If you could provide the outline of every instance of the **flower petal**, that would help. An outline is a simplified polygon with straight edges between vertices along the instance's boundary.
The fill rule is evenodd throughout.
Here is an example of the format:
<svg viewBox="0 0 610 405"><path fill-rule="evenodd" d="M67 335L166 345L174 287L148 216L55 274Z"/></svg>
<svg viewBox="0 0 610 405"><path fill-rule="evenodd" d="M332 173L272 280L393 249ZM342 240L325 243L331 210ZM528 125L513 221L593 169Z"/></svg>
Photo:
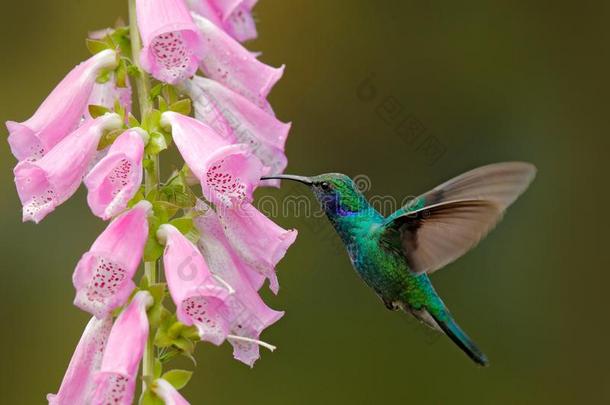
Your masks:
<svg viewBox="0 0 610 405"><path fill-rule="evenodd" d="M102 319L92 318L89 322L77 346L64 377L60 388L57 394L49 394L47 397L49 405L60 405L83 404L88 403L94 387L94 375L100 368L105 348L112 326L112 317L107 317Z"/></svg>
<svg viewBox="0 0 610 405"><path fill-rule="evenodd" d="M49 213L73 195L78 188L91 162L95 155L97 146L104 130L120 128L122 124L120 117L116 114L107 114L94 120L89 121L65 138L40 160L34 162L30 161L22 161L14 168L15 181L18 193L23 206L23 221L31 220L38 223Z"/></svg>
<svg viewBox="0 0 610 405"><path fill-rule="evenodd" d="M142 162L145 144L144 140L149 136L143 129L135 128L127 131L117 138L109 149L107 154L89 173L83 181L88 190L88 204L94 214L102 219L106 220L116 215L125 209L128 203L137 192L141 184L143 171Z"/></svg>
<svg viewBox="0 0 610 405"><path fill-rule="evenodd" d="M200 38L197 28L193 22L188 10L182 0L137 0L137 14L138 24L144 47L143 47L140 60L143 68L157 79L166 83L174 84L187 78L194 74L198 67L199 59L196 52L200 45Z"/></svg>
<svg viewBox="0 0 610 405"><path fill-rule="evenodd" d="M71 132L76 129L81 121L97 77L102 70L116 67L116 53L111 50L105 50L93 56L73 69L55 88L30 119L22 123L8 122L6 124L10 134L8 140L13 154L20 161L28 159L39 159L47 153Z"/></svg>
<svg viewBox="0 0 610 405"><path fill-rule="evenodd" d="M252 153L245 144L233 144L234 138L223 137L207 125L195 119L173 112L166 112L162 115L161 122L164 127L171 127L174 141L182 156L191 170L201 182L204 195L211 201L229 206L239 205L243 201L251 201L253 192L260 180L263 168L261 163Z"/></svg>
<svg viewBox="0 0 610 405"><path fill-rule="evenodd" d="M77 291L74 303L77 307L94 315L99 318L103 318L119 307L125 304L135 287L132 279L139 266L148 234L148 223L147 218L153 206L145 200L140 202L130 210L115 219L95 241L88 252L84 254L77 266L73 276L73 283Z"/></svg>
<svg viewBox="0 0 610 405"><path fill-rule="evenodd" d="M215 213L207 207L205 213L195 219L195 223L202 236L198 244L213 274L219 277L234 289L235 293L227 298L228 318L229 327L232 334L239 336L258 340L263 331L282 317L284 313L273 310L264 303L249 279L249 274L258 274L240 258L231 245L224 234L223 227ZM248 342L228 339L234 348L234 354L235 358L251 366L259 358L259 348L257 344ZM202 209L201 201L197 208Z"/></svg>
<svg viewBox="0 0 610 405"><path fill-rule="evenodd" d="M273 115L263 110L244 97L234 92L217 82L196 75L194 78L184 83L184 88L193 101L196 118L207 124L228 139L235 138L237 142L245 143L264 165L263 175L281 174L287 165L287 159L284 153L285 144L291 125L280 121Z"/></svg>
<svg viewBox="0 0 610 405"><path fill-rule="evenodd" d="M155 387L154 392L158 396L164 401L165 405L189 405L189 403L170 383L163 379L157 379L154 384Z"/></svg>
<svg viewBox="0 0 610 405"><path fill-rule="evenodd" d="M230 293L225 286L221 286L213 276L199 250L172 225L166 224L161 226L158 232L158 238L165 241L164 264L165 274L171 296L177 308L177 314L178 320L186 325L196 325L202 339L219 346L225 339L229 331L229 326L226 320L226 306L225 302Z"/></svg>
<svg viewBox="0 0 610 405"><path fill-rule="evenodd" d="M149 325L146 311L153 303L153 297L146 291L139 291L129 305L116 320L109 337L99 373L95 376L96 389L93 396L92 405L104 405L108 404L131 405L134 395L138 369L149 333Z"/></svg>
<svg viewBox="0 0 610 405"><path fill-rule="evenodd" d="M248 265L252 266L255 270L269 279L271 283L270 287L273 292L277 294L279 287L275 275L274 268L286 253L288 248L293 244L297 236L297 230L288 231L281 228L250 204L245 203L237 208L231 209L224 209L219 212L219 218L225 230L225 234L235 250Z"/></svg>
<svg viewBox="0 0 610 405"><path fill-rule="evenodd" d="M208 20L198 15L193 15L194 20L198 27L202 36L202 46L200 50L201 60L201 68L208 77L217 81L249 99L262 108L266 108L266 98L275 84L283 75L284 67L274 68L262 63L240 44L221 29Z"/></svg>

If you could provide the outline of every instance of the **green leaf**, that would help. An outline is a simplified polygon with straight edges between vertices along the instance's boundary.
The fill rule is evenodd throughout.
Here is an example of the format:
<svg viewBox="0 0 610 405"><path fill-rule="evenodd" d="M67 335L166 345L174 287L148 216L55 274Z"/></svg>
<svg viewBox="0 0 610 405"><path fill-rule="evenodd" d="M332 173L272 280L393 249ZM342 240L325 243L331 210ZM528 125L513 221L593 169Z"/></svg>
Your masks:
<svg viewBox="0 0 610 405"><path fill-rule="evenodd" d="M153 374L155 379L159 378L162 374L163 367L162 363L159 359L155 358L154 363L154 370Z"/></svg>
<svg viewBox="0 0 610 405"><path fill-rule="evenodd" d="M159 105L159 110L162 112L164 112L168 110L168 106L167 103L163 97L159 96L158 98L157 96L158 107Z"/></svg>
<svg viewBox="0 0 610 405"><path fill-rule="evenodd" d="M115 101L113 107L115 112L121 117L121 121L124 122L125 122L126 114L126 112L124 108L121 104L118 99L116 100Z"/></svg>
<svg viewBox="0 0 610 405"><path fill-rule="evenodd" d="M162 223L167 223L170 219L174 217L177 211L181 208L173 204L165 201L155 201L153 204L153 208L156 215L158 216Z"/></svg>
<svg viewBox="0 0 610 405"><path fill-rule="evenodd" d="M123 129L118 129L105 133L102 137L98 145L98 150L102 150L113 144L114 142L124 131Z"/></svg>
<svg viewBox="0 0 610 405"><path fill-rule="evenodd" d="M142 127L150 133L155 131L159 131L161 128L160 124L161 114L160 110L153 110L147 114L144 118L142 123Z"/></svg>
<svg viewBox="0 0 610 405"><path fill-rule="evenodd" d="M174 219L169 223L178 229L181 233L185 235L189 233L194 227L193 220L192 218L185 217Z"/></svg>
<svg viewBox="0 0 610 405"><path fill-rule="evenodd" d="M152 203L153 203L157 200L159 195L159 191L155 189L152 190L146 194L146 200Z"/></svg>
<svg viewBox="0 0 610 405"><path fill-rule="evenodd" d="M165 296L166 290L166 284L164 283L156 283L147 287L148 290L152 296L154 300L155 304L156 303L162 302Z"/></svg>
<svg viewBox="0 0 610 405"><path fill-rule="evenodd" d="M157 346L161 348L165 348L173 346L173 344L174 338L170 337L165 329L161 328L158 328L156 333L155 335L154 344Z"/></svg>
<svg viewBox="0 0 610 405"><path fill-rule="evenodd" d="M184 352L189 354L193 354L195 349L195 343L189 339L182 337L173 340L173 345L177 347Z"/></svg>
<svg viewBox="0 0 610 405"><path fill-rule="evenodd" d="M93 39L87 39L86 42L87 49L94 55L105 50L110 48L106 42Z"/></svg>
<svg viewBox="0 0 610 405"><path fill-rule="evenodd" d="M141 124L140 123L136 118L135 116L134 116L130 113L128 117L128 121L129 127L133 128L134 127L140 127Z"/></svg>
<svg viewBox="0 0 610 405"><path fill-rule="evenodd" d="M187 385L191 378L193 374L191 371L177 369L171 370L162 375L162 378L171 384L175 389L179 390L183 388Z"/></svg>
<svg viewBox="0 0 610 405"><path fill-rule="evenodd" d="M150 138L148 145L146 147L146 152L151 155L157 155L162 151L168 149L168 144L165 137L162 133L157 131L152 131L154 132L149 132Z"/></svg>
<svg viewBox="0 0 610 405"><path fill-rule="evenodd" d="M112 75L112 71L108 70L109 71L104 71L100 73L96 79L96 83L100 84L104 84L111 80Z"/></svg>
<svg viewBox="0 0 610 405"><path fill-rule="evenodd" d="M139 202L144 199L144 188L142 187L140 187L138 191L134 196L128 203L128 208L132 208L134 206Z"/></svg>
<svg viewBox="0 0 610 405"><path fill-rule="evenodd" d="M156 85L150 90L150 94L151 100L153 100L160 96L163 89L164 85L163 83L160 83Z"/></svg>
<svg viewBox="0 0 610 405"><path fill-rule="evenodd" d="M128 75L132 77L136 77L140 76L142 72L141 71L136 65L132 64L131 64L127 66L127 71Z"/></svg>
<svg viewBox="0 0 610 405"><path fill-rule="evenodd" d="M110 112L112 111L108 108L104 106L98 105L93 105L93 104L88 106L88 111L92 118L97 118L104 115L105 114Z"/></svg>
<svg viewBox="0 0 610 405"><path fill-rule="evenodd" d="M153 392L149 390L145 390L142 394L139 400L139 405L164 405L164 401L153 393Z"/></svg>
<svg viewBox="0 0 610 405"><path fill-rule="evenodd" d="M181 100L174 103L169 106L169 110L172 111L185 115L190 115L192 107L190 99L186 98Z"/></svg>
<svg viewBox="0 0 610 405"><path fill-rule="evenodd" d="M149 224L149 236L145 246L144 253L144 261L152 262L155 261L163 255L164 248L158 241L156 237L156 233L161 223L157 217L153 216L148 218Z"/></svg>
<svg viewBox="0 0 610 405"><path fill-rule="evenodd" d="M171 316L171 313L163 306L162 301L154 305L148 312L149 323L152 330L154 330L158 328L168 316Z"/></svg>
<svg viewBox="0 0 610 405"><path fill-rule="evenodd" d="M122 59L116 71L116 83L117 87L122 88L126 88L127 86L127 68L126 64Z"/></svg>
<svg viewBox="0 0 610 405"><path fill-rule="evenodd" d="M163 86L162 91L163 96L168 103L169 105L176 103L179 99L179 95L175 87L167 84Z"/></svg>

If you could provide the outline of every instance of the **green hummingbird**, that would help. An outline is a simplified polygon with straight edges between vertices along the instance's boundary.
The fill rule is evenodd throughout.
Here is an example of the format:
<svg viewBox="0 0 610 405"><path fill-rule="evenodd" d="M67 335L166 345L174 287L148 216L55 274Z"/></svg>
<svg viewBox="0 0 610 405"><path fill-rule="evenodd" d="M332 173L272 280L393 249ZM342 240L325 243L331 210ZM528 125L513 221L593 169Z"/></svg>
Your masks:
<svg viewBox="0 0 610 405"><path fill-rule="evenodd" d="M484 166L465 173L417 197L388 217L384 217L370 204L351 178L343 174L332 173L311 177L288 175L265 176L263 180L279 179L296 181L309 186L345 245L354 268L367 285L371 287L389 310L401 310L411 314L425 324L444 333L475 362L485 367L488 363L487 357L458 325L431 283L429 275L460 257L475 246L500 220L504 212L526 189L535 177L536 169L532 164L520 162L506 162Z"/></svg>

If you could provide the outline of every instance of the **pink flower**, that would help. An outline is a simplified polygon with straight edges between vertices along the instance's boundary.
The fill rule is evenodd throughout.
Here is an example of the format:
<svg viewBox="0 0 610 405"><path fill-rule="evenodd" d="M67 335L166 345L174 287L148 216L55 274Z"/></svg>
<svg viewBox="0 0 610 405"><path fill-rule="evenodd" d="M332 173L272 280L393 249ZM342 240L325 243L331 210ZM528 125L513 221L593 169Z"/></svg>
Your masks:
<svg viewBox="0 0 610 405"><path fill-rule="evenodd" d="M189 405L189 403L170 383L163 379L157 379L154 383L154 393L164 401L165 405Z"/></svg>
<svg viewBox="0 0 610 405"><path fill-rule="evenodd" d="M168 224L163 224L159 229L157 236L165 245L164 257L163 259L166 279L170 293L177 309L177 316L178 320L188 326L195 325L199 332L201 339L219 345L224 341L229 331L229 324L225 321L227 308L225 302L231 291L212 275L206 263L198 249L174 227Z"/></svg>
<svg viewBox="0 0 610 405"><path fill-rule="evenodd" d="M274 269L277 264L284 256L291 245L295 242L297 235L297 230L287 231L277 225L249 203L245 203L234 209L224 209L219 212L219 218L225 230L225 233L233 248L245 262L259 273L270 280L270 288L276 295L280 289Z"/></svg>
<svg viewBox="0 0 610 405"><path fill-rule="evenodd" d="M217 216L211 209L207 208L204 214L195 219L195 223L201 235L199 246L213 274L218 276L234 289L235 293L226 298L226 302L229 309L227 318L229 326L229 330L232 334L250 340L240 340L229 337L229 342L234 346L234 357L248 365L252 366L259 357L259 348L258 339L263 331L282 317L284 313L273 310L264 303L257 292L257 286L253 285L251 275L259 275L239 257L225 236L222 225ZM197 208L201 210L204 205L200 203Z"/></svg>
<svg viewBox="0 0 610 405"><path fill-rule="evenodd" d="M139 266L149 231L147 218L151 211L152 207L148 201L144 200L137 204L130 210L115 219L95 241L88 252L83 255L76 268L73 277L73 283L76 291L75 305L99 318L103 318L117 308L125 304L135 287L132 279Z"/></svg>
<svg viewBox="0 0 610 405"><path fill-rule="evenodd" d="M283 74L284 67L274 68L262 63L251 53L226 33L208 20L194 13L193 18L202 35L201 60L201 68L208 77L217 81L249 99L259 106L266 108L266 98L273 87Z"/></svg>
<svg viewBox="0 0 610 405"><path fill-rule="evenodd" d="M118 137L109 149L105 157L99 162L94 167L84 179L84 183L88 190L88 204L94 214L102 219L107 220L125 209L128 203L136 193L141 185L143 172L142 163L145 145L148 138L147 132L139 128L132 128Z"/></svg>
<svg viewBox="0 0 610 405"><path fill-rule="evenodd" d="M194 78L184 83L184 88L193 101L196 118L210 126L227 139L235 138L238 142L247 144L264 165L263 175L274 174L282 174L287 164L287 159L284 152L286 141L291 125L280 121L273 115L263 110L244 97L234 92L217 82L196 75Z"/></svg>
<svg viewBox="0 0 610 405"><path fill-rule="evenodd" d="M173 112L166 112L162 114L161 123L164 127L171 128L174 141L182 156L191 170L201 182L203 193L209 200L215 203L219 202L228 206L238 205L243 201L252 201L252 194L259 182L262 171L262 165L245 144L232 144L236 140L224 138L211 128L195 119Z"/></svg>
<svg viewBox="0 0 610 405"><path fill-rule="evenodd" d="M88 109L88 105L101 105L113 111L116 100L125 110L127 117L131 111L132 105L132 89L129 81L126 81L126 87L118 87L114 75L105 83L96 83L93 88L90 98L85 109L85 115L87 118L91 118Z"/></svg>
<svg viewBox="0 0 610 405"><path fill-rule="evenodd" d="M149 325L146 311L153 303L153 297L146 291L139 291L129 305L116 320L108 339L100 370L95 377L96 386L91 405L104 405L108 404L125 405L131 405L134 395L138 369L149 333Z"/></svg>
<svg viewBox="0 0 610 405"><path fill-rule="evenodd" d="M213 22L216 26L223 29L230 35L237 40L241 42L257 38L257 33L256 26L252 14L252 9L258 0L188 0L191 10Z"/></svg>
<svg viewBox="0 0 610 405"><path fill-rule="evenodd" d="M140 61L143 68L157 79L166 83L174 84L187 78L194 74L198 67L199 59L197 55L197 51L200 45L200 39L198 31L183 0L137 0L137 20L144 47L142 51Z"/></svg>
<svg viewBox="0 0 610 405"><path fill-rule="evenodd" d="M89 322L79 342L73 355L65 375L58 393L46 395L49 405L61 405L84 404L89 403L92 392L95 387L94 383L94 375L100 368L108 337L110 333L112 325L112 316L101 319L92 318Z"/></svg>
<svg viewBox="0 0 610 405"><path fill-rule="evenodd" d="M24 122L20 123L9 121L5 123L10 134L8 140L13 154L20 161L27 159L39 159L47 153L71 132L76 129L81 121L97 77L105 69L111 69L117 66L116 52L110 50L106 50L93 56L73 69L56 87L31 118Z"/></svg>
<svg viewBox="0 0 610 405"><path fill-rule="evenodd" d="M118 114L113 113L88 121L57 144L54 148L38 161L22 161L14 168L15 181L18 193L23 206L23 221L31 220L37 223L76 192L95 154L100 139L105 130L118 129L123 125Z"/></svg>

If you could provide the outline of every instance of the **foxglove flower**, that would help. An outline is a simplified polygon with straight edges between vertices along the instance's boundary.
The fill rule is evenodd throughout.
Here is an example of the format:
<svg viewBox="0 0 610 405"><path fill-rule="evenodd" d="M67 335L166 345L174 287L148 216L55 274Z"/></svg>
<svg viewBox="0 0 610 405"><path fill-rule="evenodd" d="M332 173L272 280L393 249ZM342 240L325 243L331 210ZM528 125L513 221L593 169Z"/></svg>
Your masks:
<svg viewBox="0 0 610 405"><path fill-rule="evenodd" d="M139 291L129 305L116 320L109 337L99 372L94 377L96 388L90 405L104 405L108 404L125 405L131 405L134 395L138 369L149 333L149 324L146 311L153 303L153 297L146 291Z"/></svg>
<svg viewBox="0 0 610 405"><path fill-rule="evenodd" d="M154 387L154 393L160 398L164 401L165 405L189 405L189 403L170 383L163 379L156 379L153 385Z"/></svg>
<svg viewBox="0 0 610 405"><path fill-rule="evenodd" d="M261 62L251 53L226 33L208 20L200 16L194 14L193 18L202 35L201 58L201 68L208 77L226 86L249 99L259 106L267 108L266 98L273 87L283 74L284 66L275 69Z"/></svg>
<svg viewBox="0 0 610 405"><path fill-rule="evenodd" d="M259 348L258 339L263 331L282 317L284 313L276 311L270 308L262 301L255 286L251 284L250 275L258 274L240 258L224 235L223 227L217 216L211 209L207 208L203 214L195 219L195 223L202 236L198 244L208 265L213 273L229 284L236 292L227 298L228 316L229 329L232 335L246 339L227 338L233 346L235 358L251 366L259 357ZM201 201L197 209L201 210Z"/></svg>
<svg viewBox="0 0 610 405"><path fill-rule="evenodd" d="M218 27L223 29L230 35L237 40L241 42L257 38L256 24L252 15L252 10L258 0L186 0L190 6L192 11L206 18L212 22Z"/></svg>
<svg viewBox="0 0 610 405"><path fill-rule="evenodd" d="M113 113L88 121L57 144L54 148L38 161L22 161L14 168L15 181L18 193L23 206L23 221L31 220L38 223L49 213L72 196L78 188L94 156L101 137L105 130L119 129L122 125L120 116Z"/></svg>
<svg viewBox="0 0 610 405"><path fill-rule="evenodd" d="M144 46L141 54L140 61L143 68L157 79L166 83L174 84L191 76L196 72L199 63L198 50L200 46L200 37L197 29L183 0L137 0L137 15L138 25Z"/></svg>
<svg viewBox="0 0 610 405"><path fill-rule="evenodd" d="M132 128L118 137L109 149L105 157L99 162L94 167L84 179L84 183L88 190L88 204L94 214L102 219L107 220L124 210L141 185L143 172L142 163L145 145L148 140L147 132L139 128Z"/></svg>
<svg viewBox="0 0 610 405"><path fill-rule="evenodd" d="M233 247L234 251L238 253L245 262L262 275L269 279L271 291L278 294L279 286L274 268L284 256L289 248L295 241L298 234L296 230L285 230L273 222L249 203L244 203L237 208L233 209L223 209L219 211L219 217L228 239Z"/></svg>
<svg viewBox="0 0 610 405"><path fill-rule="evenodd" d="M286 141L291 125L280 121L273 115L263 110L244 97L234 92L217 82L196 75L194 78L185 82L184 87L187 93L194 103L195 117L199 120L207 124L227 139L235 138L238 142L247 144L264 165L263 175L274 174L282 174L287 164L287 159L284 152Z"/></svg>
<svg viewBox="0 0 610 405"><path fill-rule="evenodd" d="M88 105L97 105L105 107L112 111L117 101L125 111L125 115L128 116L132 108L132 89L128 80L126 80L126 87L120 87L117 85L115 75L113 75L106 83L96 83L94 86L85 110L85 114L87 118L91 118L88 109Z"/></svg>
<svg viewBox="0 0 610 405"><path fill-rule="evenodd" d="M77 128L81 121L97 77L105 69L111 69L117 67L117 60L116 53L111 50L106 50L93 56L73 69L56 87L31 118L24 122L20 123L9 121L5 124L10 134L8 140L13 154L20 161L28 159L34 160L42 157L70 133Z"/></svg>
<svg viewBox="0 0 610 405"><path fill-rule="evenodd" d="M171 128L173 139L183 158L191 170L201 182L203 193L207 199L215 203L219 202L227 206L239 205L243 201L252 201L252 194L259 182L262 171L262 165L245 144L233 144L234 138L227 139L223 137L207 125L195 119L173 112L166 112L162 114L161 123L165 128Z"/></svg>
<svg viewBox="0 0 610 405"><path fill-rule="evenodd" d="M206 263L198 249L172 225L166 224L160 227L156 237L166 245L163 259L166 279L170 293L177 309L177 317L179 321L189 326L195 325L199 332L201 339L217 345L223 343L229 331L229 325L226 320L226 298L233 291L212 275Z"/></svg>
<svg viewBox="0 0 610 405"><path fill-rule="evenodd" d="M99 318L105 317L115 309L125 304L135 287L132 279L139 266L149 231L147 219L152 207L148 201L142 200L130 210L115 219L95 241L88 252L83 255L76 268L73 277L73 283L76 289L75 305Z"/></svg>
<svg viewBox="0 0 610 405"><path fill-rule="evenodd" d="M89 322L77 346L64 377L60 388L57 394L48 394L47 398L49 405L61 405L84 404L89 403L93 391L95 387L94 382L94 378L95 374L100 368L107 341L112 327L112 316L101 319L92 318Z"/></svg>

